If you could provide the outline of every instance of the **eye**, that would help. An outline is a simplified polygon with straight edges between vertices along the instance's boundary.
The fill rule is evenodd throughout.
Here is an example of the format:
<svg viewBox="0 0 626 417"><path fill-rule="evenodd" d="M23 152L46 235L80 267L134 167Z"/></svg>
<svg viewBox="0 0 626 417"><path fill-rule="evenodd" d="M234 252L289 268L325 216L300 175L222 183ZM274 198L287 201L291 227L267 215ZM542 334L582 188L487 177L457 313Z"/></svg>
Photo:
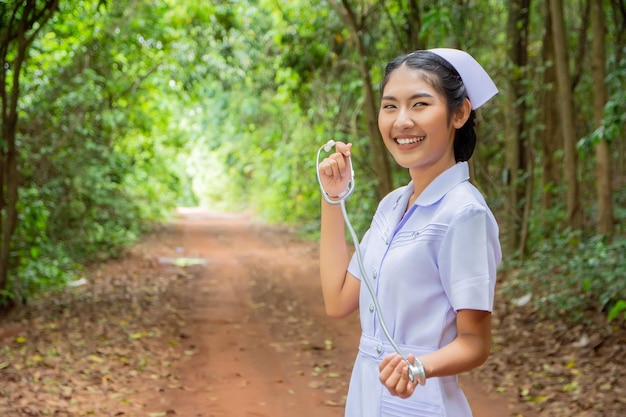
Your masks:
<svg viewBox="0 0 626 417"><path fill-rule="evenodd" d="M428 103L421 101L414 103L413 106L414 108L417 107L427 106L428 104Z"/></svg>
<svg viewBox="0 0 626 417"><path fill-rule="evenodd" d="M386 104L382 104L381 108L384 109L394 109L397 107L393 104L388 103Z"/></svg>

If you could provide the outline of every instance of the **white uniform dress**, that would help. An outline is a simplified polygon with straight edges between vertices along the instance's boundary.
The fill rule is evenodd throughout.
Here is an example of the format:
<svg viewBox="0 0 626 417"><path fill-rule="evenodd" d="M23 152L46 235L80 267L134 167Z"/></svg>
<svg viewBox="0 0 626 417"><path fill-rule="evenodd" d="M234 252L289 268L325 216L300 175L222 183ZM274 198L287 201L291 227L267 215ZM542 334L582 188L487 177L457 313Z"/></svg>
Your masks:
<svg viewBox="0 0 626 417"><path fill-rule="evenodd" d="M365 270L374 287L389 331L405 354L411 353L417 356L437 350L451 342L456 336L456 311L463 309L491 311L493 306L496 273L501 257L497 223L480 192L469 182L468 164L462 161L438 176L423 192L405 214L405 210L413 189L412 183L393 191L381 201L368 231L360 244ZM364 282L360 291L360 314L362 336L350 383L345 413L346 417L467 417L473 415L455 376L428 379L425 386L418 386L411 398L403 399L391 396L379 380L379 364L382 358L394 352L384 335L376 315L374 304ZM357 259L353 256L348 271L358 278L362 279Z"/></svg>

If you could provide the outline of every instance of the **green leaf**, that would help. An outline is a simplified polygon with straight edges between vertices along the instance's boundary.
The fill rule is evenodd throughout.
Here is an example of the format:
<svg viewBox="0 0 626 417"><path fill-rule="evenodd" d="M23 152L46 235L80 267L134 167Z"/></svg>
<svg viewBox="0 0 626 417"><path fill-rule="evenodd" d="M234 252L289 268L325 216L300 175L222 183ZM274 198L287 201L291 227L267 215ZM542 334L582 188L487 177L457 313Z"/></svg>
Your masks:
<svg viewBox="0 0 626 417"><path fill-rule="evenodd" d="M615 303L615 304L611 309L608 315L608 320L611 321L615 319L622 312L624 312L624 316L626 319L626 300L620 300Z"/></svg>

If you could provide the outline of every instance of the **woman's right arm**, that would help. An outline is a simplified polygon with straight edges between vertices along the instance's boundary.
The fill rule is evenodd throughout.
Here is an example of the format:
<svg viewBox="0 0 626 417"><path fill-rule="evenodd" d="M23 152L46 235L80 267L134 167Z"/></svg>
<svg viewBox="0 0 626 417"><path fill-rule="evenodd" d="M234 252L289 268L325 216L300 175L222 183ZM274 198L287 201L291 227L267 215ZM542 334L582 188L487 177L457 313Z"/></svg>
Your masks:
<svg viewBox="0 0 626 417"><path fill-rule="evenodd" d="M320 248L320 272L322 291L326 312L330 317L337 318L344 317L355 311L358 307L359 301L360 281L347 271L350 258L345 236L344 222L340 206L327 204L323 199L322 205Z"/></svg>
<svg viewBox="0 0 626 417"><path fill-rule="evenodd" d="M338 318L349 315L358 308L359 300L360 281L347 272L350 257L345 236L345 227L341 207L337 205L331 205L322 198L321 217L320 258L320 274L323 297L327 314L331 317ZM320 177L325 189L331 195L337 195L346 189L349 178L349 161L351 145L338 142L336 152L320 163L319 169Z"/></svg>

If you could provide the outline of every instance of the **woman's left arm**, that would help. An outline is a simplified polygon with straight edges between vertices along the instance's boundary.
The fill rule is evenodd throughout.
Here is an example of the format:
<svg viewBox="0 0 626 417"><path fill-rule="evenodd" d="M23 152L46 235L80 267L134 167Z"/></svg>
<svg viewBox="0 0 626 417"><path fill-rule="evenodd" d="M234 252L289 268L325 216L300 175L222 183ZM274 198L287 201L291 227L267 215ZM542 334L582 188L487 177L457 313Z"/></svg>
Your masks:
<svg viewBox="0 0 626 417"><path fill-rule="evenodd" d="M434 352L425 355L420 358L424 366L427 377L438 377L459 374L471 370L483 364L489 356L491 344L491 313L487 311L471 310L458 310L457 315L457 337L449 344Z"/></svg>
<svg viewBox="0 0 626 417"><path fill-rule="evenodd" d="M424 367L427 378L455 375L471 370L483 364L489 356L491 343L491 313L487 311L471 310L458 310L457 315L457 336L452 342L438 350L419 357ZM408 367L401 359L399 355L395 354L384 358L380 365L380 380L392 394L404 398L409 398L416 388L416 384L409 381L408 376ZM409 360L413 360L412 354L408 356Z"/></svg>

